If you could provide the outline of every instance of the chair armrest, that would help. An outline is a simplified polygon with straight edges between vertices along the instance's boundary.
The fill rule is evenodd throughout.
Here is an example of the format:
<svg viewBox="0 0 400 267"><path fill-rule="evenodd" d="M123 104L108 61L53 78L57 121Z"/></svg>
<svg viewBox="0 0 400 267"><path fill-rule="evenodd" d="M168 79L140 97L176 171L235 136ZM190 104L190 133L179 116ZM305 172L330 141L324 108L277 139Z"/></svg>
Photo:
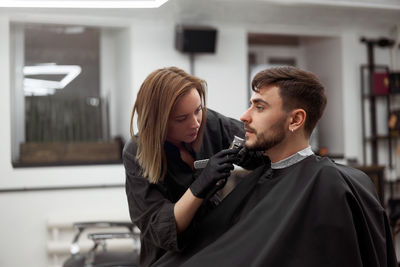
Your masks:
<svg viewBox="0 0 400 267"><path fill-rule="evenodd" d="M93 228L112 227L125 227L129 229L130 231L132 230L134 226L131 222L113 221L93 221L89 222L78 222L74 223L74 227L78 229Z"/></svg>
<svg viewBox="0 0 400 267"><path fill-rule="evenodd" d="M137 236L138 235L130 232L117 232L115 233L92 233L88 234L88 238L96 242L97 241L111 239L116 239L129 238L133 238Z"/></svg>
<svg viewBox="0 0 400 267"><path fill-rule="evenodd" d="M89 221L85 222L77 222L73 224L74 228L76 228L77 232L74 237L70 248L70 253L73 255L78 254L80 250L78 243L78 241L83 231L88 228L99 228L120 227L126 227L132 234L134 231L134 226L132 222L124 221Z"/></svg>

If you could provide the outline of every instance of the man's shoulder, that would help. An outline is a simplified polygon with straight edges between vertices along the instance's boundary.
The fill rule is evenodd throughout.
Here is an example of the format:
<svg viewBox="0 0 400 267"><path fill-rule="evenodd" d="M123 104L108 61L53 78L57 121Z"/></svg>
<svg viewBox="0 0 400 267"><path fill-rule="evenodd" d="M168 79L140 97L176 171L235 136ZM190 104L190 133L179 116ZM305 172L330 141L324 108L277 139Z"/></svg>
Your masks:
<svg viewBox="0 0 400 267"><path fill-rule="evenodd" d="M372 180L367 174L360 170L356 168L350 166L338 164L337 165L338 170L342 173L345 178L349 180L352 184L353 185L357 187L363 187L368 190L371 191L375 192L377 190L376 189Z"/></svg>
<svg viewBox="0 0 400 267"><path fill-rule="evenodd" d="M362 179L367 178L369 177L366 174L359 170L353 167L346 165L336 163L335 161L327 157L323 157L316 155L312 155L314 156L310 156L310 160L308 160L308 165L306 162L305 167L308 168L313 168L317 171L319 172L324 171L322 172L332 173L332 175L343 175L353 177L362 177Z"/></svg>
<svg viewBox="0 0 400 267"><path fill-rule="evenodd" d="M370 177L368 176L363 172L351 166L335 163L334 161L330 160L321 160L321 170L325 173L329 174L329 176L334 176L341 177L345 180L352 181L356 181L364 184L369 185L372 183Z"/></svg>
<svg viewBox="0 0 400 267"><path fill-rule="evenodd" d="M357 192L358 195L371 194L376 196L376 190L374 185L370 177L363 172L353 167L336 163L328 158L320 157L316 157L318 164L317 170L316 180L318 180L322 186L325 186L334 190L338 190L346 192Z"/></svg>

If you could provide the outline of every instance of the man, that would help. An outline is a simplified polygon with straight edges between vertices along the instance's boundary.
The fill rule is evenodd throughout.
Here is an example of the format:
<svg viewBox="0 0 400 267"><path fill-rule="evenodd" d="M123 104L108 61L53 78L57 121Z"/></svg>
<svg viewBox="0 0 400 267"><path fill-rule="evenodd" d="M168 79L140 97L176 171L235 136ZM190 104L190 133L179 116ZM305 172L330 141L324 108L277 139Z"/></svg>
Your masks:
<svg viewBox="0 0 400 267"><path fill-rule="evenodd" d="M246 150L262 150L271 159L271 165L267 164L254 170L198 227L200 234L188 249L179 255L164 258L163 266L294 266L298 267L325 266L355 267L360 266L397 266L390 230L385 211L379 203L373 183L367 175L353 168L336 164L329 159L314 155L309 145L309 138L316 124L322 115L327 102L323 87L315 75L309 72L292 67L278 67L259 72L252 81L253 94L250 107L240 118L245 123L246 137Z"/></svg>

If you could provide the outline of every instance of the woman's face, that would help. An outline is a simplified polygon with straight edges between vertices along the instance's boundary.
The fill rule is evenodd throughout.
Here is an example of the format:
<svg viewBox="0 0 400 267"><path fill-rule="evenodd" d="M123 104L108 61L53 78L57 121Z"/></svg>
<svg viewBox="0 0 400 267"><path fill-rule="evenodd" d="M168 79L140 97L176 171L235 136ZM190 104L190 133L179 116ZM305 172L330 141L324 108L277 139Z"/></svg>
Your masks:
<svg viewBox="0 0 400 267"><path fill-rule="evenodd" d="M197 90L194 88L188 92L184 95L178 99L175 105L171 111L168 121L167 138L168 141L178 146L183 142L190 143L196 140L198 133L202 120L202 105L200 96Z"/></svg>

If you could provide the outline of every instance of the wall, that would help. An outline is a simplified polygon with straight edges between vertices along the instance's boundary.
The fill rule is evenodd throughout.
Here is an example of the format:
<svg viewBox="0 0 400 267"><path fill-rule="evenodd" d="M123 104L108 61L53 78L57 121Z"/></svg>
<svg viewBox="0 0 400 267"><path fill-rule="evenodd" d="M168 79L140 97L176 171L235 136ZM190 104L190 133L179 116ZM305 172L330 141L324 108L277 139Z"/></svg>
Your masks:
<svg viewBox="0 0 400 267"><path fill-rule="evenodd" d="M114 128L114 133L110 135L115 136L117 132L125 141L130 137L129 124L131 111L131 107L133 106L135 95L132 86L134 78L131 74L132 72L132 68L131 53L132 42L130 28L124 28L114 33L117 35L115 39L115 60L118 64L114 65L114 70L116 82L116 87L111 89L114 92L110 95L115 97L112 102L114 106L114 115L112 118L113 123L115 123Z"/></svg>
<svg viewBox="0 0 400 267"><path fill-rule="evenodd" d="M329 155L344 155L344 149L343 136L344 132L343 125L343 121L342 84L342 79L340 70L342 65L341 56L341 48L340 37L315 37L304 40L303 43L307 60L307 69L311 71L317 75L325 87L328 101L326 109L323 116L320 121L318 127L318 135L319 147L327 147Z"/></svg>
<svg viewBox="0 0 400 267"><path fill-rule="evenodd" d="M257 60L256 64L266 64L268 59L273 58L288 58L292 59L292 58L296 60L296 66L300 68L306 68L306 64L307 60L305 57L304 48L300 43L292 46L288 45L283 46L279 45L269 45L265 46L259 45L251 45L248 50L256 54Z"/></svg>
<svg viewBox="0 0 400 267"><path fill-rule="evenodd" d="M208 87L207 106L214 109L222 111L225 115L238 118L245 109L247 105L246 98L246 92L242 89L246 87L247 75L247 55L245 52L247 49L247 40L246 33L243 29L217 25L219 31L216 50L216 54L196 54L194 60L194 74L206 80ZM133 24L132 31L133 45L132 50L133 72L135 76L133 88L137 90L144 79L150 72L157 68L173 65L178 66L188 72L190 72L190 66L189 55L178 52L174 48L174 23L163 25L156 24L143 25L143 23ZM230 106L221 100L221 96L229 96Z"/></svg>
<svg viewBox="0 0 400 267"><path fill-rule="evenodd" d="M126 202L125 192L123 188L108 188L110 189L92 190L94 189L84 190L44 191L32 192L8 193L0 194L0 208L3 212L0 227L0 234L2 238L0 242L0 246L4 249L0 257L0 266L49 266L50 262L47 261L47 254L46 250L48 234L46 225L49 220L59 220L64 217L67 221L74 219L79 220L83 218L97 218L101 219L114 218L129 220L128 208Z"/></svg>

